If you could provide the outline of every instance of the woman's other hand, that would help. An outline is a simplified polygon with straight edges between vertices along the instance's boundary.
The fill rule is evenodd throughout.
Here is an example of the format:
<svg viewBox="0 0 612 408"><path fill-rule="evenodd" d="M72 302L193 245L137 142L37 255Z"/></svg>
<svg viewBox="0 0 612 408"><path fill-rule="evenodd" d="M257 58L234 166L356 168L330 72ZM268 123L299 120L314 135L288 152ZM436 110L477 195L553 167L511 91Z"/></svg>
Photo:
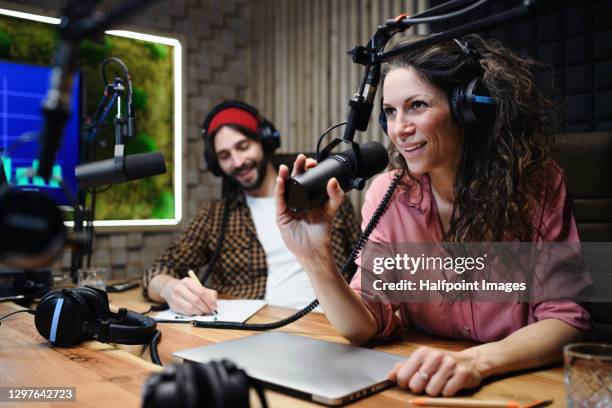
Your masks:
<svg viewBox="0 0 612 408"><path fill-rule="evenodd" d="M420 347L403 363L397 363L388 375L389 380L396 382L398 386L416 394L424 392L430 396L452 396L461 390L476 387L480 384L484 376L480 369L477 357L472 353L453 352L429 347Z"/></svg>

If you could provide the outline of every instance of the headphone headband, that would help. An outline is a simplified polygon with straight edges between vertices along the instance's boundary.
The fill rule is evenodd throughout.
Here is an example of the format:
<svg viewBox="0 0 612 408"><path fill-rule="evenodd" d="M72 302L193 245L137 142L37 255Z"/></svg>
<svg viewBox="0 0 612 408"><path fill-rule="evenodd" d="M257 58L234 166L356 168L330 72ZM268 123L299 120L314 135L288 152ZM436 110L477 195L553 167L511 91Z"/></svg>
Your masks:
<svg viewBox="0 0 612 408"><path fill-rule="evenodd" d="M481 57L480 53L478 51L471 43L466 40L461 39L457 38L453 38L453 40L459 47L464 54L468 57L475 57L478 61Z"/></svg>
<svg viewBox="0 0 612 408"><path fill-rule="evenodd" d="M156 323L154 319L122 308L115 314L111 313L110 318L106 320L93 322L85 322L83 325L83 333L91 335L97 340L104 343L135 344L145 344L149 343L152 337L156 332Z"/></svg>

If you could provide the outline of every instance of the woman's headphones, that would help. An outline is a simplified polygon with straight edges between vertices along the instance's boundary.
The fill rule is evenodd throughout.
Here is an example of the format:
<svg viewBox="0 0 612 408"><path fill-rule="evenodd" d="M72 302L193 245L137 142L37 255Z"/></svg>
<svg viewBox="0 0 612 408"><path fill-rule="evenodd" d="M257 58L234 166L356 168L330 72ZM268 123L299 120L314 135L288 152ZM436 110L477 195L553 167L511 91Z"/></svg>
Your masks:
<svg viewBox="0 0 612 408"><path fill-rule="evenodd" d="M480 54L469 42L455 38L454 40L460 48L466 57L473 58L477 61L480 67L480 73L468 82L453 89L449 96L449 102L452 118L464 128L479 131L490 124L492 120L491 115L495 102L486 86L482 83L482 78L484 71L480 65ZM381 97L380 108L379 123L386 135L387 133L387 119L382 106L383 101Z"/></svg>
<svg viewBox="0 0 612 408"><path fill-rule="evenodd" d="M259 397L262 407L267 408L267 404L262 386L256 381L249 378L244 371L228 360L222 360L202 364L196 363L174 364L165 368L162 372L155 374L146 381L143 390L143 408L171 407L176 408L196 408L200 407L219 408L250 408L249 387L253 386Z"/></svg>
<svg viewBox="0 0 612 408"><path fill-rule="evenodd" d="M107 293L100 289L89 287L80 287L73 289L60 289L49 292L42 298L35 311L35 325L38 331L42 336L50 341L53 346L68 347L75 345L84 340L93 339L106 343L135 344L149 344L156 333L156 323L152 318L121 308L118 313L110 313Z"/></svg>
<svg viewBox="0 0 612 408"><path fill-rule="evenodd" d="M250 130L258 136L265 153L270 154L280 147L280 132L276 129L272 123L259 114L256 108L243 102L237 101L227 101L216 106L206 117L202 126L202 134L204 142L204 159L207 169L211 171L215 176L220 177L223 173L218 163L212 140L215 132L223 126L229 124L238 125Z"/></svg>

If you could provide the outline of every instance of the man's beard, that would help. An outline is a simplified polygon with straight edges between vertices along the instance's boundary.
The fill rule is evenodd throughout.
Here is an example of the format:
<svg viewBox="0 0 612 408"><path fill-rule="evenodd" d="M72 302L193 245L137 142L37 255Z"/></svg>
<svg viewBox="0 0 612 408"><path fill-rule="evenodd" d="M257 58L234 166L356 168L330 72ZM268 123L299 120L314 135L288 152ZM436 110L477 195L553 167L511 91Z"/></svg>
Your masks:
<svg viewBox="0 0 612 408"><path fill-rule="evenodd" d="M264 181L268 163L268 159L264 156L261 161L257 162L254 160L250 160L244 163L241 167L234 169L228 177L247 191L252 191L260 188ZM236 174L246 170L251 170L252 168L256 168L257 175L255 180L249 183L245 183L241 181L236 178Z"/></svg>

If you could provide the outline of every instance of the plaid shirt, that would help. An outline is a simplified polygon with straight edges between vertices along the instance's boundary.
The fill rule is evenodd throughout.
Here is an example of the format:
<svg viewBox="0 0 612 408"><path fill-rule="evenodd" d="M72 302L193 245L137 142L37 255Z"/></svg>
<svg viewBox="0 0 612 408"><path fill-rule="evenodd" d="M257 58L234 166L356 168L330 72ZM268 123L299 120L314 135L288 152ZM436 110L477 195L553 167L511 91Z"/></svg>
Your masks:
<svg viewBox="0 0 612 408"><path fill-rule="evenodd" d="M266 286L267 272L266 255L257 235L256 229L243 192L229 197L230 213L221 251L206 286L224 294L244 298L264 298ZM216 200L202 205L190 225L182 234L145 272L142 279L143 294L146 298L148 286L153 277L160 274L167 274L180 279L186 276L189 269L193 269L201 277L216 248L223 216L224 200ZM339 209L332 225L332 247L338 269L345 262L360 234L360 228L350 201L346 199ZM349 268L348 281L354 273L356 268Z"/></svg>

